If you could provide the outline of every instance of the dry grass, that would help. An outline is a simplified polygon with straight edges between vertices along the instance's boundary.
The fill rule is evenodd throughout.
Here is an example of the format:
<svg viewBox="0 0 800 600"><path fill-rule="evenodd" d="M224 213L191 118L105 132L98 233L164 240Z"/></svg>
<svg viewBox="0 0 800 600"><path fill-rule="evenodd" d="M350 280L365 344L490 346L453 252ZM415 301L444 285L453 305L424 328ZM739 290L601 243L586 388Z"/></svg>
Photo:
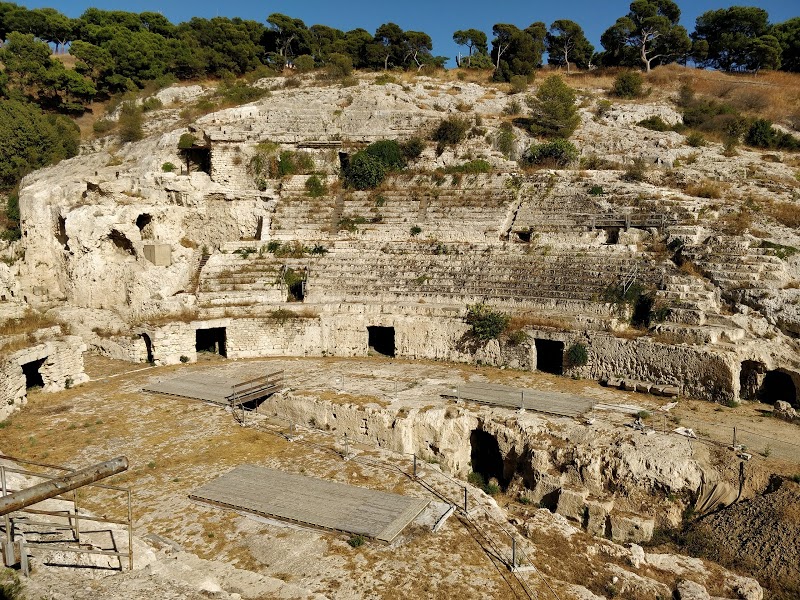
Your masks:
<svg viewBox="0 0 800 600"><path fill-rule="evenodd" d="M795 229L800 229L800 207L793 203L789 202L772 202L766 204L764 208L767 215L782 225Z"/></svg>
<svg viewBox="0 0 800 600"><path fill-rule="evenodd" d="M197 319L198 317L198 309L186 307L178 312L154 314L143 317L140 323L155 326L161 326L176 322L188 323Z"/></svg>
<svg viewBox="0 0 800 600"><path fill-rule="evenodd" d="M27 334L38 330L55 326L57 322L43 314L29 308L21 318L9 319L0 324L0 336L9 336Z"/></svg>
<svg viewBox="0 0 800 600"><path fill-rule="evenodd" d="M689 195L702 198L713 199L720 199L729 189L730 185L707 179L696 183L689 184L684 188L684 192Z"/></svg>

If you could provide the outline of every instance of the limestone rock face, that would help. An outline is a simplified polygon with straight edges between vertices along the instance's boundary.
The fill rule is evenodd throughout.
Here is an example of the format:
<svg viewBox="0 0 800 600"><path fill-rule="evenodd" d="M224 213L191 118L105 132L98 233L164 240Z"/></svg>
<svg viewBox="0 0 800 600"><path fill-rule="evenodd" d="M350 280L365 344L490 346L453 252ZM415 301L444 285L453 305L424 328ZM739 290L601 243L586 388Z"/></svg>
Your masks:
<svg viewBox="0 0 800 600"><path fill-rule="evenodd" d="M612 513L610 517L611 532L611 536L614 541L621 543L641 543L649 541L652 537L654 526L654 520L643 518L637 515Z"/></svg>
<svg viewBox="0 0 800 600"><path fill-rule="evenodd" d="M797 417L797 412L792 406L789 402L779 400L775 403L773 412L775 416L784 420L791 421L795 420Z"/></svg>
<svg viewBox="0 0 800 600"><path fill-rule="evenodd" d="M680 600L711 600L711 597L706 589L701 585L689 580L680 580L677 585L677 595Z"/></svg>

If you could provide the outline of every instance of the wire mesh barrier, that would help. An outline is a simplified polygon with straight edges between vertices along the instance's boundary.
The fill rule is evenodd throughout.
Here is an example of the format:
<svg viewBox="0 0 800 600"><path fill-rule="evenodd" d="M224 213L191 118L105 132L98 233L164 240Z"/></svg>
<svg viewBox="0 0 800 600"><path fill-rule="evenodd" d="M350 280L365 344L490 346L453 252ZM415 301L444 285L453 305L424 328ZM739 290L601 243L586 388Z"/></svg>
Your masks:
<svg viewBox="0 0 800 600"><path fill-rule="evenodd" d="M693 415L672 416L665 413L657 412L643 419L645 423L657 431L668 433L675 433L676 429L702 443L726 447L736 452L742 458L748 460L757 454L765 458L776 458L789 462L800 463L800 443L784 438L757 432L751 428L732 425L718 421L714 421ZM770 416L765 416L764 419L775 419Z"/></svg>

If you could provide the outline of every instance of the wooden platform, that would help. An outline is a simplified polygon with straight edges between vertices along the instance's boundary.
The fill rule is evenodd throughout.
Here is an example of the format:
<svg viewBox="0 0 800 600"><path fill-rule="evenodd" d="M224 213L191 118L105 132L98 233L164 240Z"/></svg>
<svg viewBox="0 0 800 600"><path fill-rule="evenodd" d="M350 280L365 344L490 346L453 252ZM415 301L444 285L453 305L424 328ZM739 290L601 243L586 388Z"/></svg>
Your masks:
<svg viewBox="0 0 800 600"><path fill-rule="evenodd" d="M232 404L237 405L262 399L283 388L283 371L277 371L258 377L240 382L233 381L226 378L215 377L199 372L157 382L144 387L143 391L162 394L202 400L228 406Z"/></svg>
<svg viewBox="0 0 800 600"><path fill-rule="evenodd" d="M530 410L547 414L562 416L575 417L590 411L594 402L590 399L559 392L537 390L518 388L496 384L469 383L460 385L457 389L458 397L463 400L510 408Z"/></svg>
<svg viewBox="0 0 800 600"><path fill-rule="evenodd" d="M252 465L242 465L197 489L189 495L191 499L314 527L360 535L390 543L429 504L428 500L407 497L396 494L378 491Z"/></svg>
<svg viewBox="0 0 800 600"><path fill-rule="evenodd" d="M230 405L228 398L233 392L234 382L225 378L210 376L200 372L168 379L144 387L143 391L207 401L225 405Z"/></svg>

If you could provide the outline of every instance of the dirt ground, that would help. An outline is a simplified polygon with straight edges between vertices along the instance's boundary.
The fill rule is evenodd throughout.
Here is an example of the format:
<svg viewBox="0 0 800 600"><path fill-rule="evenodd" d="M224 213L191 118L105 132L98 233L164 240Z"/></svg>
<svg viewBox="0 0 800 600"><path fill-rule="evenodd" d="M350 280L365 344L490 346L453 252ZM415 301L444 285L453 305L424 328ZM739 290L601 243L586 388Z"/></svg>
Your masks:
<svg viewBox="0 0 800 600"><path fill-rule="evenodd" d="M607 389L595 383L543 374L430 362L409 362L380 359L289 359L238 361L206 359L196 364L149 368L87 355L86 366L91 383L55 394L31 392L27 406L0 426L0 451L14 457L79 467L124 454L131 461L129 470L108 482L132 487L136 537L158 534L203 559L219 561L295 584L308 591L334 598L396 598L400 589L404 598L502 598L525 597L517 581L486 549L486 543L471 527L454 518L436 535L423 526L412 525L391 546L370 542L359 548L350 548L346 536L276 525L189 500L191 490L240 464L249 463L419 497L437 499L399 471L385 468L394 459L386 453L360 448L361 456L371 456L384 467L365 462L345 462L335 450L331 436L306 431L304 444L290 442L276 434L240 426L224 408L197 401L145 393L140 388L157 379L191 371L206 371L242 377L280 367L297 387L314 392L373 398L378 405L436 405L456 381L489 381L528 388L557 390L590 397L602 402L642 406L650 410L667 401L650 396ZM796 427L761 415L762 421L753 423L759 405L720 410L713 404L681 400L675 412L684 424L705 419L765 432L777 439L795 439ZM87 491L81 493L81 503L97 514L124 518L125 504L118 500L103 503ZM784 448L776 443L774 456L752 458L778 472L800 472L796 463L775 460ZM563 545L553 542L542 546L541 563L563 569ZM577 570L553 574L580 584L588 572ZM602 416L623 423L631 417L609 413Z"/></svg>

